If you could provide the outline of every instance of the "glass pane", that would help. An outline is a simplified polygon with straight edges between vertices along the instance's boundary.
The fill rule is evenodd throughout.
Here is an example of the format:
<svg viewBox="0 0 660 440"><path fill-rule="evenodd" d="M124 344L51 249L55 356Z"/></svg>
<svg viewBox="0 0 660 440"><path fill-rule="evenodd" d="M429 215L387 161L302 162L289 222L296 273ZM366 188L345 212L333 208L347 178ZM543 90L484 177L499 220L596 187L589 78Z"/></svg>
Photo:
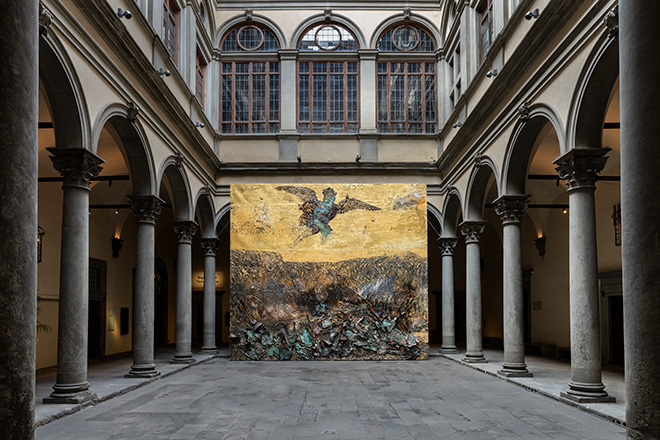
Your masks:
<svg viewBox="0 0 660 440"><path fill-rule="evenodd" d="M333 73L343 73L344 69L344 63L342 62L331 62L330 65L330 72Z"/></svg>
<svg viewBox="0 0 660 440"><path fill-rule="evenodd" d="M249 77L245 76L237 76L235 79L235 92L234 97L235 121L249 121Z"/></svg>
<svg viewBox="0 0 660 440"><path fill-rule="evenodd" d="M252 121L264 121L266 118L266 79L264 75L254 75L252 78Z"/></svg>
<svg viewBox="0 0 660 440"><path fill-rule="evenodd" d="M358 124L356 123L349 123L351 124L347 124L347 133L357 133L358 131Z"/></svg>
<svg viewBox="0 0 660 440"><path fill-rule="evenodd" d="M298 48L302 51L322 51L326 50L341 51L354 51L358 49L357 42L350 32L338 24L322 24L313 27L307 31L301 40Z"/></svg>
<svg viewBox="0 0 660 440"><path fill-rule="evenodd" d="M357 75L348 75L346 89L347 87L347 121L358 121L358 80Z"/></svg>
<svg viewBox="0 0 660 440"><path fill-rule="evenodd" d="M232 77L222 77L222 121L232 122Z"/></svg>
<svg viewBox="0 0 660 440"><path fill-rule="evenodd" d="M314 75L313 80L313 121L327 121L327 116L326 112L327 100L326 96L327 92L327 76Z"/></svg>
<svg viewBox="0 0 660 440"><path fill-rule="evenodd" d="M408 133L422 133L422 124L420 123L411 123L413 124L409 124L408 131Z"/></svg>
<svg viewBox="0 0 660 440"><path fill-rule="evenodd" d="M388 103L387 76L383 75L378 75L378 121L388 121Z"/></svg>
<svg viewBox="0 0 660 440"><path fill-rule="evenodd" d="M309 71L309 63L299 63L299 72L302 73L308 73Z"/></svg>
<svg viewBox="0 0 660 440"><path fill-rule="evenodd" d="M222 124L222 133L225 134L230 134L231 132L231 124Z"/></svg>
<svg viewBox="0 0 660 440"><path fill-rule="evenodd" d="M237 37L239 45L243 50L252 51L258 49L262 45L263 41L263 32L258 27L251 25L247 25L249 26L244 26L239 29Z"/></svg>
<svg viewBox="0 0 660 440"><path fill-rule="evenodd" d="M388 131L388 124L384 123L380 123L379 125L378 123L378 132L383 133L387 133Z"/></svg>
<svg viewBox="0 0 660 440"><path fill-rule="evenodd" d="M313 124L313 133L327 133L327 128L326 124Z"/></svg>
<svg viewBox="0 0 660 440"><path fill-rule="evenodd" d="M279 124L275 123L271 123L270 125L269 123L269 133L278 133L279 131Z"/></svg>
<svg viewBox="0 0 660 440"><path fill-rule="evenodd" d="M270 78L269 90L270 94L269 101L269 120L279 120L279 75L271 75Z"/></svg>
<svg viewBox="0 0 660 440"><path fill-rule="evenodd" d="M435 71L435 64L433 63L425 63L425 72L428 73L434 73ZM453 70L453 66L452 64L452 68ZM453 79L453 74L452 77Z"/></svg>
<svg viewBox="0 0 660 440"><path fill-rule="evenodd" d="M377 73L387 73L388 70L387 69L388 64L386 63L378 63Z"/></svg>
<svg viewBox="0 0 660 440"><path fill-rule="evenodd" d="M343 75L330 75L330 100L329 104L330 116L330 121L344 121L344 79Z"/></svg>
<svg viewBox="0 0 660 440"><path fill-rule="evenodd" d="M405 121L405 116L404 104L405 96L405 77L401 75L394 75L390 77L390 121Z"/></svg>
<svg viewBox="0 0 660 440"><path fill-rule="evenodd" d="M279 73L279 62L270 62L269 65L269 71L272 73Z"/></svg>
<svg viewBox="0 0 660 440"><path fill-rule="evenodd" d="M422 93L421 76L408 76L408 94L407 98L408 118L409 121L422 121Z"/></svg>
<svg viewBox="0 0 660 440"><path fill-rule="evenodd" d="M392 123L390 127L390 132L393 133L404 133L405 131L405 124L401 123Z"/></svg>
<svg viewBox="0 0 660 440"><path fill-rule="evenodd" d="M266 125L265 123L253 123L252 126L252 133L265 133Z"/></svg>
<svg viewBox="0 0 660 440"><path fill-rule="evenodd" d="M425 119L427 122L436 121L436 99L435 76L426 76L425 93L426 106L425 115Z"/></svg>
<svg viewBox="0 0 660 440"><path fill-rule="evenodd" d="M235 65L235 69L236 73L249 73L249 69L250 67L249 63L236 63Z"/></svg>
<svg viewBox="0 0 660 440"><path fill-rule="evenodd" d="M236 124L235 127L235 133L238 134L243 134L248 133L248 124L246 123L242 123L240 124Z"/></svg>
<svg viewBox="0 0 660 440"><path fill-rule="evenodd" d="M313 72L316 73L323 73L327 72L327 63L323 62L324 63L320 63L316 62L317 63L313 63Z"/></svg>
<svg viewBox="0 0 660 440"><path fill-rule="evenodd" d="M408 73L421 73L421 63L409 63L408 66Z"/></svg>
<svg viewBox="0 0 660 440"><path fill-rule="evenodd" d="M390 72L393 73L404 73L405 71L405 64L403 63L390 63Z"/></svg>
<svg viewBox="0 0 660 440"><path fill-rule="evenodd" d="M309 133L309 124L300 124L299 128L299 132L304 134Z"/></svg>
<svg viewBox="0 0 660 440"><path fill-rule="evenodd" d="M330 124L330 133L344 133L344 124L342 123L333 123L335 124Z"/></svg>
<svg viewBox="0 0 660 440"><path fill-rule="evenodd" d="M260 62L256 62L252 64L252 72L255 73L261 73L266 72L266 66L265 68L266 63Z"/></svg>
<svg viewBox="0 0 660 440"><path fill-rule="evenodd" d="M347 72L350 73L357 73L358 71L358 63L356 62L348 62L347 65Z"/></svg>
<svg viewBox="0 0 660 440"><path fill-rule="evenodd" d="M222 73L231 73L232 71L232 63L223 63L222 66Z"/></svg>
<svg viewBox="0 0 660 440"><path fill-rule="evenodd" d="M334 26L323 26L317 30L315 36L316 40L316 44L321 48L325 50L332 50L337 48L341 43L341 34L338 28Z"/></svg>
<svg viewBox="0 0 660 440"><path fill-rule="evenodd" d="M414 49L418 45L419 41L419 37L418 33L414 27L406 25L404 25L395 29L392 35L393 42L395 47L399 50L404 51L409 51Z"/></svg>
<svg viewBox="0 0 660 440"><path fill-rule="evenodd" d="M309 75L300 75L299 80L299 121L309 121L309 104L310 100L309 89Z"/></svg>

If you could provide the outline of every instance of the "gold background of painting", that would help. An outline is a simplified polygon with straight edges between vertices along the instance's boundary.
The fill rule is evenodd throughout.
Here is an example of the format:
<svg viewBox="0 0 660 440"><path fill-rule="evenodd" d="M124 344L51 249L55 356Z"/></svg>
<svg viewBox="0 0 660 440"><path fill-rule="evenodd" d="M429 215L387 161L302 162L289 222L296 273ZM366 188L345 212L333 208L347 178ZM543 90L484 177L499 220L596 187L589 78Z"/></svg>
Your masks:
<svg viewBox="0 0 660 440"><path fill-rule="evenodd" d="M296 184L284 185L262 184L231 184L231 249L267 251L280 253L285 261L307 262L333 262L357 258L392 255L407 251L413 252L423 258L427 258L427 221L426 186L418 184ZM331 187L337 192L335 204L348 196L378 207L381 211L355 210L338 215L328 223L333 230L325 240L320 232L304 239L292 246L304 228L299 224L301 199L285 191L274 189L279 186L304 186L315 191L319 200L323 200L322 190Z"/></svg>

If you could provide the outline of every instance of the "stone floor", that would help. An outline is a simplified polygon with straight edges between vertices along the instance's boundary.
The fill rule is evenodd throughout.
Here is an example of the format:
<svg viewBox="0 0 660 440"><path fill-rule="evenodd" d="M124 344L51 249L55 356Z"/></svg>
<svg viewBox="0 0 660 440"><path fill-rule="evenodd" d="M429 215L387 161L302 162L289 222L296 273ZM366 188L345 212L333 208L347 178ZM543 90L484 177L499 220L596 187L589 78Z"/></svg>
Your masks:
<svg viewBox="0 0 660 440"><path fill-rule="evenodd" d="M222 356L207 360L170 376L147 383L107 401L37 428L36 439L102 440L107 439L270 439L274 440L295 439L402 439L588 439L601 440L625 438L624 428L608 420L466 366L446 357L436 355L428 361L406 362L232 362ZM566 370L566 364L554 362L542 368L543 358L529 360L531 370L535 370L538 378L526 379L546 383L543 376ZM115 366L105 370L111 377L106 382L126 383L129 379L120 379L125 371ZM497 352L487 352L492 361L481 368L497 367ZM95 379L90 371L90 381L94 387ZM621 404L600 404L622 407Z"/></svg>

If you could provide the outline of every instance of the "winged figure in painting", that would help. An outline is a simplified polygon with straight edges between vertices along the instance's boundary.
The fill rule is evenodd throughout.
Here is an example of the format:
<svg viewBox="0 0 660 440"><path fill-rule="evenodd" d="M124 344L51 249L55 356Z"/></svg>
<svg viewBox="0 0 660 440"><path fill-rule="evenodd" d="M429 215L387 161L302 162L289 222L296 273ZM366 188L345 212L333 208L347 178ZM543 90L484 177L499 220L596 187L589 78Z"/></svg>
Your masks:
<svg viewBox="0 0 660 440"><path fill-rule="evenodd" d="M324 239L333 231L329 224L336 216L354 210L363 210L376 211L382 209L357 199L347 196L338 203L335 203L337 194L335 190L329 187L323 190L323 200L319 200L315 191L308 187L296 186L277 186L277 190L284 191L297 196L303 203L298 207L302 212L299 222L302 227L302 231L293 244L293 246L305 238L321 233Z"/></svg>

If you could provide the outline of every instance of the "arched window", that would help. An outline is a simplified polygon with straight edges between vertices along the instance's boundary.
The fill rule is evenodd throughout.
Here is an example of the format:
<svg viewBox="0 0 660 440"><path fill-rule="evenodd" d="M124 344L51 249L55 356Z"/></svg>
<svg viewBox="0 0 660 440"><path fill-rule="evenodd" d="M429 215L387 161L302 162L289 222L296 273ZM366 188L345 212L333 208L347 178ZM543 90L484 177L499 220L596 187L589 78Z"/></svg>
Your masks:
<svg viewBox="0 0 660 440"><path fill-rule="evenodd" d="M359 65L357 55L358 44L355 36L341 25L333 23L323 23L309 28L303 35L298 45L300 56L298 62L298 128L300 133L357 133L359 122ZM343 56L339 58L332 55L342 51Z"/></svg>
<svg viewBox="0 0 660 440"><path fill-rule="evenodd" d="M403 23L391 27L382 34L377 45L379 52L377 67L378 121L378 131L382 133L435 133L437 125L437 82L435 53L436 44L431 35L421 27L410 23Z"/></svg>
<svg viewBox="0 0 660 440"><path fill-rule="evenodd" d="M279 106L280 94L280 67L277 54L279 47L278 41L270 30L256 23L239 25L227 32L220 45L222 53L230 55L221 61L220 86L221 106L220 125L222 134L275 133L280 131L280 110Z"/></svg>

